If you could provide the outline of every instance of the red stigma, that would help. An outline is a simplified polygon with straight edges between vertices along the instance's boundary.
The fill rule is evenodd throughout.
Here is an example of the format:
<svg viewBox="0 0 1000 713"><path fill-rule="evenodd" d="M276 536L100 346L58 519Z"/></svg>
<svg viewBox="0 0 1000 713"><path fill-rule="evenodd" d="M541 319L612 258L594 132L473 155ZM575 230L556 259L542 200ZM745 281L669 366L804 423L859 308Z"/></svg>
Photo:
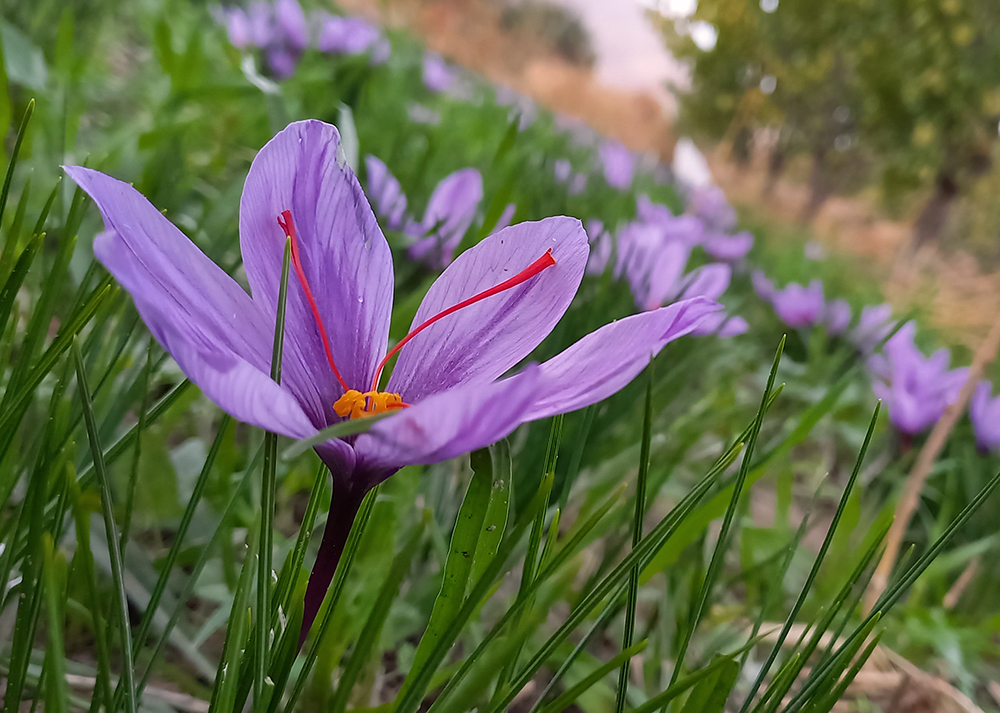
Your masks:
<svg viewBox="0 0 1000 713"><path fill-rule="evenodd" d="M557 264L550 248L530 265L519 273L493 287L476 294L436 314L412 330L389 351L377 367L373 380L371 390L376 392L381 373L390 359L400 351L402 347L418 334L431 325L445 317L487 298L513 288L536 276L544 270Z"/></svg>
<svg viewBox="0 0 1000 713"><path fill-rule="evenodd" d="M291 244L291 260L299 282L302 288L317 325L327 360L337 380L346 392L349 388L335 365L326 330L318 308L301 263L298 247L296 232L290 210L284 210L276 220L285 233Z"/></svg>

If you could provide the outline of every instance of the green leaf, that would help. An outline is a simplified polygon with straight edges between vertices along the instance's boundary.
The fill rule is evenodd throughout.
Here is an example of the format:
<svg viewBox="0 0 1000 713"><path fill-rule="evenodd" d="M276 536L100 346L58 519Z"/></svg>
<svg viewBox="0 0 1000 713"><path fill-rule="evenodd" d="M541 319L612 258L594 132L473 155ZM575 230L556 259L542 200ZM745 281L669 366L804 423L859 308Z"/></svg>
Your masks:
<svg viewBox="0 0 1000 713"><path fill-rule="evenodd" d="M653 367L652 362L647 369L648 382L646 393L638 475L637 479L632 528L632 549L638 545L642 537L642 527L646 506L646 487L648 479L653 411L652 403L653 387ZM634 633L640 571L636 565L629 575L628 588L628 597L625 612L625 622L622 647L625 651L631 648ZM619 674L615 713L624 713L628 689L630 668L630 659L626 658L622 662Z"/></svg>
<svg viewBox="0 0 1000 713"><path fill-rule="evenodd" d="M495 556L506 529L509 518L513 476L509 443L504 439L489 447L490 465L492 480L489 498L482 524L482 529L476 547L469 579L473 581L478 581ZM473 470L477 465L473 460Z"/></svg>
<svg viewBox="0 0 1000 713"><path fill-rule="evenodd" d="M25 35L17 28L5 20L0 20L0 36L4 48L5 68L8 81L42 93L46 90L48 71L43 52Z"/></svg>
<svg viewBox="0 0 1000 713"><path fill-rule="evenodd" d="M729 534L735 518L737 509L749 471L754 449L767 407L768 400L772 391L785 342L784 336L778 345L757 414L750 432L738 477L732 489L729 505L726 510L713 554L703 583L698 595L694 612L688 619L688 623L683 635L670 680L671 685L675 683L683 666L689 644L706 608L713 586L720 573L726 552L729 546Z"/></svg>
<svg viewBox="0 0 1000 713"><path fill-rule="evenodd" d="M547 705L541 709L541 713L561 713L574 703L579 696L585 692L616 668L627 665L631 658L644 650L648 642L644 640L624 650L609 661L596 669Z"/></svg>
<svg viewBox="0 0 1000 713"><path fill-rule="evenodd" d="M739 672L739 663L732 657L723 657L719 666L713 673L695 686L680 713L722 713Z"/></svg>
<svg viewBox="0 0 1000 713"><path fill-rule="evenodd" d="M492 455L488 449L481 449L471 454L470 458L473 470L473 475L458 513L442 575L441 586L433 604L427 625L416 649L411 667L417 669L425 665L451 622L463 605L470 575L479 540L483 532L485 518L494 488L494 471ZM405 680L399 694L405 695L411 682Z"/></svg>
<svg viewBox="0 0 1000 713"><path fill-rule="evenodd" d="M68 709L68 689L65 676L65 652L62 634L64 627L64 616L62 605L66 575L66 564L64 558L56 552L52 536L45 532L43 546L44 550L45 596L48 619L48 645L46 651L46 660L48 665L45 669L46 688L45 703L45 710L57 713L66 713Z"/></svg>
<svg viewBox="0 0 1000 713"><path fill-rule="evenodd" d="M114 518L110 479L106 470L89 388L83 359L75 338L72 342L73 357L76 366L78 389L83 407L83 412L101 494L102 513L104 517L106 536L117 597L116 605L117 625L121 639L122 676L125 693L125 710L129 713L136 713L137 709L132 642L128 611L128 602L124 581L124 570L119 543L119 537Z"/></svg>

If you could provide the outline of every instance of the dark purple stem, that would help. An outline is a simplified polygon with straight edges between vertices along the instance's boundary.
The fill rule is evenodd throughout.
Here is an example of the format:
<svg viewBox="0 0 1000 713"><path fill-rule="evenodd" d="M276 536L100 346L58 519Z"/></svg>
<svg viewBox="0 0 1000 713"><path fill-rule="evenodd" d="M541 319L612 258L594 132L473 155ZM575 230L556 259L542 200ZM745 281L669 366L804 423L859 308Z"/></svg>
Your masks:
<svg viewBox="0 0 1000 713"><path fill-rule="evenodd" d="M335 480L329 516L314 566L309 578L305 595L303 616L299 644L301 648L318 613L332 581L363 497L345 488L338 487Z"/></svg>

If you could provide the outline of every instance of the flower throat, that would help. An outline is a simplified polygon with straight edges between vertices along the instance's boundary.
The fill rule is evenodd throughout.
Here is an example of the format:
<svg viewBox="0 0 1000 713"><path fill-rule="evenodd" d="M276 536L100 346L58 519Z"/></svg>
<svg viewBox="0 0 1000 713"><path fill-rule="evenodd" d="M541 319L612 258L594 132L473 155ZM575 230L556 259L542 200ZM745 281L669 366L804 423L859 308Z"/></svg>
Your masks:
<svg viewBox="0 0 1000 713"><path fill-rule="evenodd" d="M377 391L380 377L389 360L399 352L403 346L428 327L447 316L487 298L516 287L556 264L551 248L526 268L510 278L492 287L478 293L434 315L412 330L392 348L386 354L377 367L369 390L364 392L349 387L335 364L327 333L317 304L302 266L295 227L289 210L284 210L277 220L291 244L291 261L317 326L327 360L335 377L345 392L332 406L339 417L354 419L370 416L410 406L403 401L398 393L383 392Z"/></svg>

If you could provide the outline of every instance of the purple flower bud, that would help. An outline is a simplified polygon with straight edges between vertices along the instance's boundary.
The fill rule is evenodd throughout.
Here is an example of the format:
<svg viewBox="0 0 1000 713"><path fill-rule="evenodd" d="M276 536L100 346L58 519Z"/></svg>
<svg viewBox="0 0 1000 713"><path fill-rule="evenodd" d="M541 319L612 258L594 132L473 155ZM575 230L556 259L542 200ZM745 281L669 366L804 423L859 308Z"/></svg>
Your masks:
<svg viewBox="0 0 1000 713"><path fill-rule="evenodd" d="M978 384L970 403L969 414L975 435L978 449L984 453L989 451L1000 452L1000 394L996 398L992 398L992 383L984 380Z"/></svg>
<svg viewBox="0 0 1000 713"><path fill-rule="evenodd" d="M381 35L377 28L363 19L335 16L327 16L322 22L317 47L322 52L332 54L357 55L369 50L379 39Z"/></svg>
<svg viewBox="0 0 1000 713"><path fill-rule="evenodd" d="M304 13L298 0L275 0L274 11L277 29L280 33L282 43L298 52L302 52L309 43L309 34L308 27Z"/></svg>
<svg viewBox="0 0 1000 713"><path fill-rule="evenodd" d="M425 88L434 93L442 93L448 91L454 83L454 72L440 55L430 52L425 52L423 61L422 78Z"/></svg>
<svg viewBox="0 0 1000 713"><path fill-rule="evenodd" d="M618 141L606 140L601 145L599 149L599 155L603 168L605 179L609 186L621 190L625 190L631 187L633 181L635 169L635 159L630 151Z"/></svg>

